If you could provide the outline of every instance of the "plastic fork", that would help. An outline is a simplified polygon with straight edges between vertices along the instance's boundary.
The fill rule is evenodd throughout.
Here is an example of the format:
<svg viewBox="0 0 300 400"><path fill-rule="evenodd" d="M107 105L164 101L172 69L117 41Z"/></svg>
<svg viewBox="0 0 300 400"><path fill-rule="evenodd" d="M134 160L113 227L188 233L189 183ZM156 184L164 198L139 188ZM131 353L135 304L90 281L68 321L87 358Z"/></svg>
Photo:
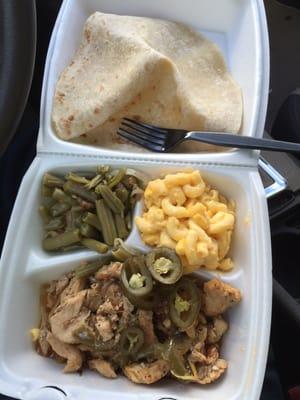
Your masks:
<svg viewBox="0 0 300 400"><path fill-rule="evenodd" d="M162 128L130 119L124 117L117 132L120 136L151 151L158 152L167 152L173 149L181 143L188 140L192 140L215 145L236 148L241 148L261 150L275 151L296 153L300 153L300 144L282 141L241 136L228 133L197 131L189 131L178 129L172 129Z"/></svg>

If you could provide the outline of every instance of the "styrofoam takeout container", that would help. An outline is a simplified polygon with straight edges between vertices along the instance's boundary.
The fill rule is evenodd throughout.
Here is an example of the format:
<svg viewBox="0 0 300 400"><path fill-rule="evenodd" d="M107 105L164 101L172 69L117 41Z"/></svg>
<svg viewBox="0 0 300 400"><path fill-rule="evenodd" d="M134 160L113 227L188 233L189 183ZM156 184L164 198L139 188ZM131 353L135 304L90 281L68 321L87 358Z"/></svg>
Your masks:
<svg viewBox="0 0 300 400"><path fill-rule="evenodd" d="M64 0L50 43L45 72L41 111L41 123L38 144L38 154L23 179L11 218L2 254L0 272L0 392L24 400L89 400L98 398L115 400L160 399L191 400L203 398L207 400L257 400L260 394L264 373L268 348L271 311L271 257L268 215L263 187L257 169L258 153L249 151L188 155L154 154L132 154L89 147L64 142L55 137L51 129L50 116L54 86L58 75L69 61L79 41L84 20L95 10L118 13L159 17L183 21L204 32L222 47L233 75L240 83L244 91L245 111L243 134L254 136L262 136L267 98L268 74L266 23L262 0L202 0L197 2L176 0L113 0ZM189 166L200 170L206 180L226 196L235 200L237 204L237 218L231 253L237 267L231 272L226 274L199 272L206 278L217 276L242 290L243 298L242 303L226 314L231 327L225 337L221 354L229 363L229 369L221 380L211 385L184 385L172 380L165 380L149 387L134 384L121 377L116 380L108 380L91 371L84 371L83 375L62 373L62 366L37 355L33 349L28 331L39 323L39 290L40 284L71 270L84 260L91 260L99 256L95 252L89 251L49 254L41 249L42 226L38 213L41 180L44 172L64 173L70 170L89 170L100 164L123 165L144 171L151 177L156 177L166 172L181 170ZM143 245L135 228L127 240L129 244L142 249ZM135 211L141 212L141 207Z"/></svg>

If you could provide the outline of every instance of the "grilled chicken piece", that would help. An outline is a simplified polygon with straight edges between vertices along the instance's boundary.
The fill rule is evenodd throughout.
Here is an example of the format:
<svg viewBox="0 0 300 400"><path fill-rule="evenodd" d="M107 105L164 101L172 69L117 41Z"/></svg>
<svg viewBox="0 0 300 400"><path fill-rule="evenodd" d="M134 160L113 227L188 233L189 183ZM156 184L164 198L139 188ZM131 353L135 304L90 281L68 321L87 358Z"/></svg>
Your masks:
<svg viewBox="0 0 300 400"><path fill-rule="evenodd" d="M85 301L85 306L91 310L92 312L96 312L98 308L103 302L103 297L100 289L97 286L93 288L87 290L87 293Z"/></svg>
<svg viewBox="0 0 300 400"><path fill-rule="evenodd" d="M121 272L122 268L122 263L118 262L113 262L106 266L104 266L96 273L95 278L98 280L103 280L115 278L119 280Z"/></svg>
<svg viewBox="0 0 300 400"><path fill-rule="evenodd" d="M108 341L112 339L114 335L111 322L109 318L105 316L101 315L98 315L96 318L95 326L99 333L101 337L104 342Z"/></svg>
<svg viewBox="0 0 300 400"><path fill-rule="evenodd" d="M47 340L47 336L49 327L48 321L47 300L47 290L45 286L43 286L41 290L40 297L40 304L41 320L39 330L39 335L38 339L36 343L36 348L37 352L43 356L47 357L50 355L51 349Z"/></svg>
<svg viewBox="0 0 300 400"><path fill-rule="evenodd" d="M60 295L64 289L68 286L69 282L69 278L67 275L63 275L60 279L51 281L46 290L46 307L50 310L54 307L58 300Z"/></svg>
<svg viewBox="0 0 300 400"><path fill-rule="evenodd" d="M72 344L78 343L78 340L74 337L73 332L78 328L85 324L90 314L89 310L83 306L85 299L86 295L86 291L84 290L71 297L67 297L64 302L59 305L49 319L51 330L54 336L63 342L67 343Z"/></svg>
<svg viewBox="0 0 300 400"><path fill-rule="evenodd" d="M122 303L123 301L123 311L121 315L120 322L120 326L124 326L128 324L129 322L133 317L133 313L134 307L127 298L126 296L123 296Z"/></svg>
<svg viewBox="0 0 300 400"><path fill-rule="evenodd" d="M239 290L229 285L224 283L217 279L213 279L204 283L203 288L203 292L202 301L203 305L202 309L206 316L217 316L225 312L229 308L233 306L241 301L241 294Z"/></svg>
<svg viewBox="0 0 300 400"><path fill-rule="evenodd" d="M101 375L107 378L115 378L118 376L117 375L111 363L105 360L101 359L93 359L88 362L88 365L90 369L95 370Z"/></svg>
<svg viewBox="0 0 300 400"><path fill-rule="evenodd" d="M201 384L207 384L211 383L216 380L224 373L227 368L228 364L224 359L217 359L216 362L209 365L204 365L200 366L197 370L198 374L198 378L197 382Z"/></svg>
<svg viewBox="0 0 300 400"><path fill-rule="evenodd" d="M214 344L219 342L222 337L227 331L229 326L227 322L221 317L223 316L219 316L213 318L212 322L208 324L207 343L210 344Z"/></svg>
<svg viewBox="0 0 300 400"><path fill-rule="evenodd" d="M138 317L139 324L143 331L144 331L145 339L145 343L146 345L150 345L154 343L157 339L155 333L154 334L153 319L153 312L151 311L143 310L139 309L137 313Z"/></svg>
<svg viewBox="0 0 300 400"><path fill-rule="evenodd" d="M211 345L205 346L204 342L200 341L193 346L191 353L189 356L189 360L193 363L200 363L204 364L209 365L216 362L219 357L219 347L216 345Z"/></svg>
<svg viewBox="0 0 300 400"><path fill-rule="evenodd" d="M77 294L82 290L84 289L85 285L85 279L83 278L78 278L74 276L70 279L68 286L67 286L62 292L59 299L61 304L67 297L73 296Z"/></svg>
<svg viewBox="0 0 300 400"><path fill-rule="evenodd" d="M162 360L158 360L151 363L135 363L125 366L123 370L124 374L132 381L135 383L144 384L151 384L158 381L168 374L169 370L169 366L167 361Z"/></svg>
<svg viewBox="0 0 300 400"><path fill-rule="evenodd" d="M58 339L50 332L47 335L47 340L51 347L54 352L59 356L67 360L67 362L63 371L67 373L78 371L81 367L83 361L81 352L74 346L62 342Z"/></svg>
<svg viewBox="0 0 300 400"><path fill-rule="evenodd" d="M110 301L112 303L116 310L119 310L123 305L122 301L123 299L123 293L121 287L119 283L113 281L107 288L105 294L105 299Z"/></svg>

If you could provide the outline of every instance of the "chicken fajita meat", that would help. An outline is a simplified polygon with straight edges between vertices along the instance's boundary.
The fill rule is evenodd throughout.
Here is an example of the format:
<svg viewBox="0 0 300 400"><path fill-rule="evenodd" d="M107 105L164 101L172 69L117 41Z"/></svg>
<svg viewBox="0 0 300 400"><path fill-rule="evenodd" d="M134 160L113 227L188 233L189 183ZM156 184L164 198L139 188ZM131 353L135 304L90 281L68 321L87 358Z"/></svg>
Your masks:
<svg viewBox="0 0 300 400"><path fill-rule="evenodd" d="M41 319L39 327L32 329L32 335L36 350L40 355L65 363L63 372L68 373L90 369L106 378L116 378L119 373L123 373L128 379L137 384L152 384L167 376L186 382L208 384L220 378L228 367L228 362L221 357L222 339L229 329L229 324L221 314L241 301L241 294L239 290L216 279L205 282L195 275L174 274L175 278L166 284L154 278L145 262L145 255L130 256L125 262L113 261L101 266L96 270L87 263L82 265L77 269L41 287ZM162 256L155 273L166 274L170 265Z"/></svg>

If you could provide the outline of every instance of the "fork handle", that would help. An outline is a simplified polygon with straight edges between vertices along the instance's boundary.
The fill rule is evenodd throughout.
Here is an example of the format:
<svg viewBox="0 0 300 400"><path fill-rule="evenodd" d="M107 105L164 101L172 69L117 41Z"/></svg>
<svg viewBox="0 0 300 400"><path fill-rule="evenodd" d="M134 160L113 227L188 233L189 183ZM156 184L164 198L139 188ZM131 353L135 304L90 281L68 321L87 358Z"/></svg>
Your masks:
<svg viewBox="0 0 300 400"><path fill-rule="evenodd" d="M300 144L283 141L280 141L268 139L263 139L250 137L240 136L232 134L222 133L208 132L204 132L190 131L186 137L188 139L221 146L251 149L274 151L297 153L300 153Z"/></svg>

